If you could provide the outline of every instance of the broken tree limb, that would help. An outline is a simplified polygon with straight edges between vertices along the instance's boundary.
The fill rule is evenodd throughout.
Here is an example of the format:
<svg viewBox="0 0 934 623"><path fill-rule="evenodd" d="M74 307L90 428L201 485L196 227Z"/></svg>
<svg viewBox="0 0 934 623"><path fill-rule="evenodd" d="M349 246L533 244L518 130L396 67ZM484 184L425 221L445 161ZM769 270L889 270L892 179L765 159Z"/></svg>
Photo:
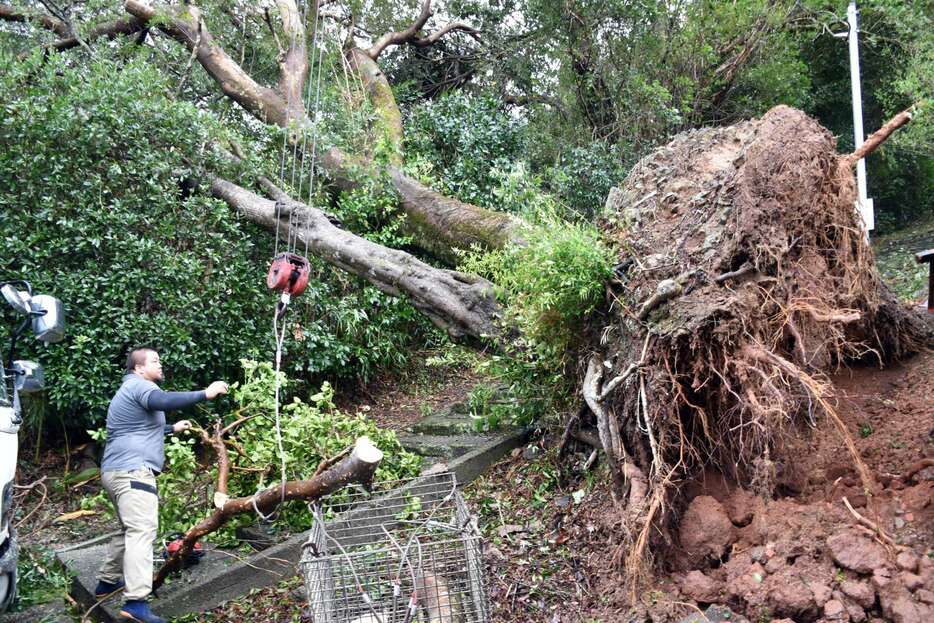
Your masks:
<svg viewBox="0 0 934 623"><path fill-rule="evenodd" d="M491 284L482 278L451 270L435 268L402 251L379 245L335 226L324 212L301 203L290 201L283 206L296 213L298 241L306 244L311 253L334 266L361 277L387 294L406 298L436 325L455 337L496 338L500 331L498 324L501 314ZM272 230L278 229L281 235L287 235L286 223L278 223L277 203L226 180L216 178L211 181L211 192L253 221Z"/></svg>
<svg viewBox="0 0 934 623"><path fill-rule="evenodd" d="M338 490L349 483L354 482L369 486L375 474L376 469L383 456L382 452L372 444L367 437L361 437L357 441L351 454L336 464L317 474L309 480L291 481L274 485L252 496L227 499L221 508L214 509L211 515L188 530L178 551L167 560L154 577L153 591L161 587L168 575L181 567L184 560L193 550L198 540L208 534L215 532L234 516L245 513L251 513L257 510L262 513L270 513L283 501L293 500L314 501ZM218 489L220 489L221 476L226 484L226 474L220 473L229 471L229 464L219 466Z"/></svg>
<svg viewBox="0 0 934 623"><path fill-rule="evenodd" d="M843 157L842 162L849 167L855 166L858 161L864 158L880 146L895 131L909 122L912 118L914 106L899 113L866 139L864 143L856 150L847 156Z"/></svg>

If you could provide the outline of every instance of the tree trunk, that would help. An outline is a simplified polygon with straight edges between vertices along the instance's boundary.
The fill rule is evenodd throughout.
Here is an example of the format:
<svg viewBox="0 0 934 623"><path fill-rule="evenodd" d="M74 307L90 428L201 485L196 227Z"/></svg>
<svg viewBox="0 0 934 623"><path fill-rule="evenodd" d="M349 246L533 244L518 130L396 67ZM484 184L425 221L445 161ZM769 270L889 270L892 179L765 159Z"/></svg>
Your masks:
<svg viewBox="0 0 934 623"><path fill-rule="evenodd" d="M390 163L394 165L402 165L402 147L403 131L402 116L387 78L378 65L364 50L354 46L345 51L345 55L349 64L357 73L371 103L375 109L379 120L373 136L378 141L382 138L386 139L389 145L388 152Z"/></svg>
<svg viewBox="0 0 934 623"><path fill-rule="evenodd" d="M386 293L407 299L436 325L456 337L492 338L499 334L500 311L490 283L479 277L449 270L435 268L402 251L384 247L336 227L322 211L294 201L273 202L226 180L214 179L211 184L212 193L242 213L251 220L286 236L289 212L294 212L300 251L307 245L308 251L334 266L361 277Z"/></svg>
<svg viewBox="0 0 934 623"><path fill-rule="evenodd" d="M402 173L392 165L387 171L376 168L371 164L332 147L322 150L323 155L317 163L338 187L347 189L359 186L359 175L388 175L399 192L402 207L419 231L425 232L426 247L450 254L453 249L468 249L473 243L493 249L520 238L516 221L513 217L447 198ZM297 119L290 112L289 101L277 90L260 85L239 66L211 37L196 7L187 6L183 9L165 8L157 9L139 0L126 0L125 10L145 23L151 23L195 53L196 59L227 95L260 120L283 127L296 129L291 138L298 140L298 130L308 130L312 123L306 114ZM376 83L383 74L361 60L359 67L369 67L367 74L372 76L374 92L386 100L392 95ZM391 108L398 110L393 99L390 107L387 101L381 108L391 132L397 132ZM452 206L462 211L465 217L459 219L451 214ZM455 231L434 228L455 225Z"/></svg>

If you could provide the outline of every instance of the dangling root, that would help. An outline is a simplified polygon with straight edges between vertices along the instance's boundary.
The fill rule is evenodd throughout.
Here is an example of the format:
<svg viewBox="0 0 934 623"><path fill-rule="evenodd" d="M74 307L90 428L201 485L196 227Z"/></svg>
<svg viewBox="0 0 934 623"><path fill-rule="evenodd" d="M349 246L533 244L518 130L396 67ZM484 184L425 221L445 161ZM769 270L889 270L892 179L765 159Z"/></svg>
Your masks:
<svg viewBox="0 0 934 623"><path fill-rule="evenodd" d="M828 384L819 382L792 363L776 354L753 346L746 346L743 351L745 357L767 364L771 363L785 372L802 385L826 415L830 418L853 461L859 474L865 495L872 496L875 488L875 482L865 463L860 456L853 440L844 423L826 397L830 389Z"/></svg>

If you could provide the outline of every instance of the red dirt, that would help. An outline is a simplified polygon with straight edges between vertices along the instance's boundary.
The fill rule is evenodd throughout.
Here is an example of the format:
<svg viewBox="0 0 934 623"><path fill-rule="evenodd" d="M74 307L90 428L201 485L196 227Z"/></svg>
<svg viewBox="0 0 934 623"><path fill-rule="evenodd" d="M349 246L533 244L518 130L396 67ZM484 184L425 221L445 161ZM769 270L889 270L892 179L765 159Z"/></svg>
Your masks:
<svg viewBox="0 0 934 623"><path fill-rule="evenodd" d="M755 623L786 619L799 623L842 621L928 623L934 620L934 466L915 470L934 456L934 353L924 352L905 362L883 370L867 366L839 372L833 379L837 394L837 409L877 484L873 495L867 497L840 436L826 418L785 448L786 461L777 464L774 498L766 500L732 485L715 473L686 489L679 543L670 543L661 572L637 594L637 606L630 606L629 593L618 574L620 515L602 483L580 503L562 510L549 503L544 513L531 512L544 527L538 539L517 561L516 538L495 545L490 560L496 621L635 621L674 622L711 603L722 604ZM536 465L515 456L501 465L485 486L489 492L532 490L526 481L535 474ZM865 527L844 507L844 496L867 521L880 527L892 541ZM534 544L551 543L549 553L541 556ZM554 498L577 487L571 483ZM718 560L710 553L727 550ZM562 467L572 468L573 456Z"/></svg>

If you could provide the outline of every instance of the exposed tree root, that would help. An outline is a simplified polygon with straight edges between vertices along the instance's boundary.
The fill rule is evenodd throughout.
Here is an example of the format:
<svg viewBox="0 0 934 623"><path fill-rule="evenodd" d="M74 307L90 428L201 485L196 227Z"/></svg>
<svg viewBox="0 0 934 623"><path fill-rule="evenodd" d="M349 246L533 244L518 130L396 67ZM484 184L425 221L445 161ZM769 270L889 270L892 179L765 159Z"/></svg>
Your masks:
<svg viewBox="0 0 934 623"><path fill-rule="evenodd" d="M625 506L621 543L615 559L635 591L652 561L664 554L682 505L677 494L683 484L710 467L770 498L787 439L817 426L819 417L829 418L850 453L868 496L874 492L873 480L833 404L826 373L853 359L887 360L905 356L932 339L929 321L900 305L881 282L854 207L855 189L847 156L837 156L832 135L798 110L778 106L759 120L684 133L637 164L622 188L614 190L608 199L605 235L620 242L620 265L629 266L609 295L612 324L603 330L589 357L583 390L613 476L614 493Z"/></svg>

